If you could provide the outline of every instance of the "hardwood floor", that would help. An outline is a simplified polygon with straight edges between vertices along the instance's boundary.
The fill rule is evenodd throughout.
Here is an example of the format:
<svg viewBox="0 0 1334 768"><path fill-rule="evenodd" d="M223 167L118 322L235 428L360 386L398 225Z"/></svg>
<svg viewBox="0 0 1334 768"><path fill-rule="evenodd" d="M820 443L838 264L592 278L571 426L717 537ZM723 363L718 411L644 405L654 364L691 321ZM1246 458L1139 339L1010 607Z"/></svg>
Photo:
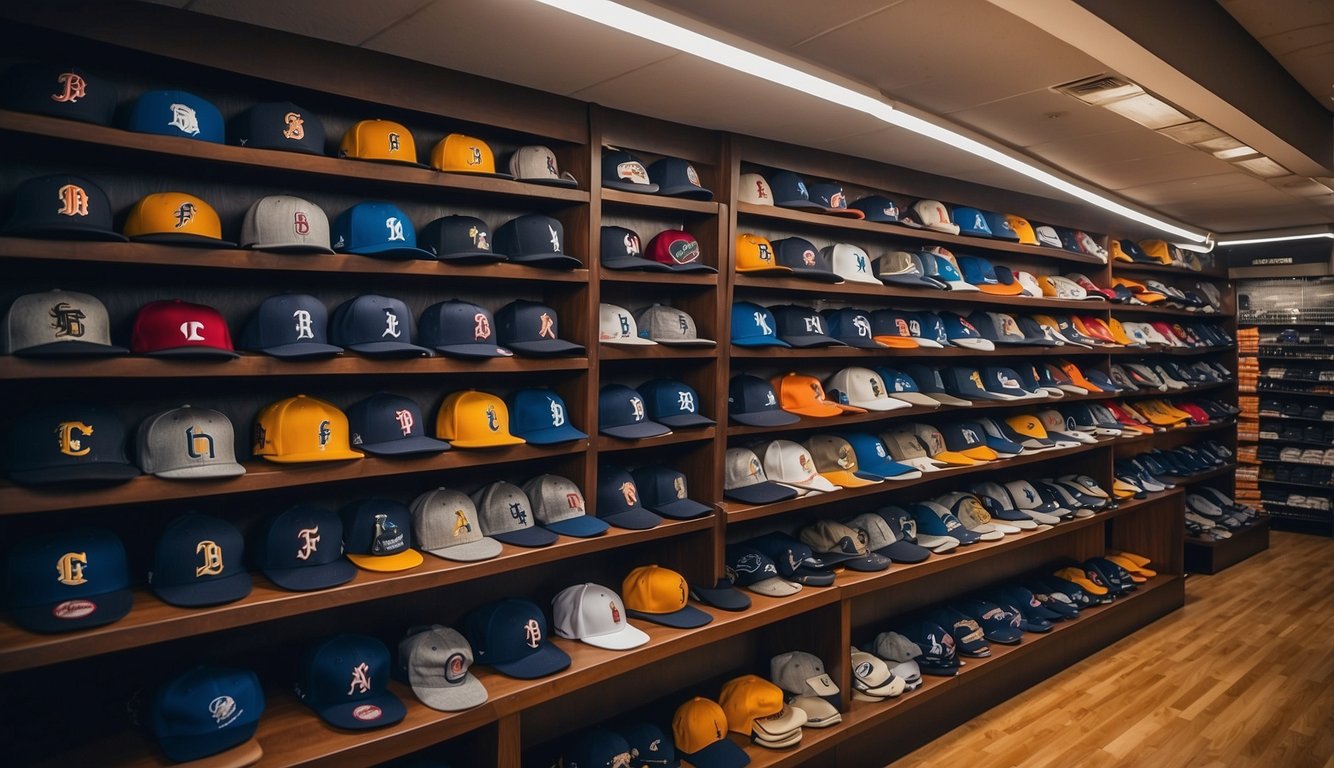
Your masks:
<svg viewBox="0 0 1334 768"><path fill-rule="evenodd" d="M1273 531L1270 549L1215 576L1192 575L1187 581L1185 607L892 764L896 768L963 766L970 768L1100 768L1106 766L1142 766L1154 768L1294 768L1334 766L1334 558L1334 539Z"/></svg>

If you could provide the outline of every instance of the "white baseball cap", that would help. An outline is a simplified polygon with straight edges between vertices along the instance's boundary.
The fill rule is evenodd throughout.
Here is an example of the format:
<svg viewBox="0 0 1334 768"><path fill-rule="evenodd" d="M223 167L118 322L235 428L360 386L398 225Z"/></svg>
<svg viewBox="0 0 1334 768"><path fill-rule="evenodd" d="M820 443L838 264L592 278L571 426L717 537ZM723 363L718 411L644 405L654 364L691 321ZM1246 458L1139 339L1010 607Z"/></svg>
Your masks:
<svg viewBox="0 0 1334 768"><path fill-rule="evenodd" d="M815 462L805 447L798 443L787 440L772 440L756 451L761 454L765 472L769 479L780 484L794 488L800 492L832 492L840 488L818 473Z"/></svg>
<svg viewBox="0 0 1334 768"><path fill-rule="evenodd" d="M843 404L864 408L868 410L882 412L912 407L911 403L892 397L888 393L888 388L881 376L871 369L860 367L849 367L836 372L826 383L826 389L830 397Z"/></svg>
<svg viewBox="0 0 1334 768"><path fill-rule="evenodd" d="M738 198L740 202L766 206L774 206L772 189L762 175L757 173L747 173L740 176L738 182Z"/></svg>
<svg viewBox="0 0 1334 768"><path fill-rule="evenodd" d="M821 248L822 253L830 263L834 273L842 277L847 281L877 285L881 285L881 281L876 277L870 256L860 247L845 242Z"/></svg>
<svg viewBox="0 0 1334 768"><path fill-rule="evenodd" d="M599 341L604 344L627 345L657 345L654 340L639 337L637 324L633 315L626 309L615 305L599 303Z"/></svg>
<svg viewBox="0 0 1334 768"><path fill-rule="evenodd" d="M572 187L577 186L577 181L573 175L568 172L560 172L556 158L552 150L544 146L524 146L517 149L509 158L509 170L516 180L532 183Z"/></svg>
<svg viewBox="0 0 1334 768"><path fill-rule="evenodd" d="M629 624L623 602L614 591L593 583L585 583L566 588L553 598L553 624L556 634L562 637L580 641L596 647L614 650L626 650L646 644L649 640L649 635Z"/></svg>

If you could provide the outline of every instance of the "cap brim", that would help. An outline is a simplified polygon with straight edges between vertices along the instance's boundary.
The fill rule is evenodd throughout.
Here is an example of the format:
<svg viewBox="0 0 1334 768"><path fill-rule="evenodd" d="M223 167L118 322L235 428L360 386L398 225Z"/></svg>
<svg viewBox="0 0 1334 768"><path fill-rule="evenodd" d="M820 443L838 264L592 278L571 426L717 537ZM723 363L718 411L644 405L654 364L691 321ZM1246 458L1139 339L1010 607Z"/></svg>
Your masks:
<svg viewBox="0 0 1334 768"><path fill-rule="evenodd" d="M467 710L487 702L488 692L478 678L470 672L466 672L463 681L456 685L434 686L429 684L427 680L409 680L413 692L419 701L434 710L447 712Z"/></svg>
<svg viewBox="0 0 1334 768"><path fill-rule="evenodd" d="M756 484L728 489L724 489L723 496L727 498L749 504L766 504L791 499L799 495L801 491L770 481L766 481Z"/></svg>
<svg viewBox="0 0 1334 768"><path fill-rule="evenodd" d="M678 752L683 757L695 768L741 768L752 762L746 751L725 736L694 753Z"/></svg>
<svg viewBox="0 0 1334 768"><path fill-rule="evenodd" d="M431 355L431 350L417 345L401 342L369 342L365 343L345 344L346 349L365 355L376 356L411 357Z"/></svg>
<svg viewBox="0 0 1334 768"><path fill-rule="evenodd" d="M620 630L611 633L594 636L579 638L579 641L592 646L609 650L627 650L644 645L650 640L649 636L641 630L631 625L626 621Z"/></svg>
<svg viewBox="0 0 1334 768"><path fill-rule="evenodd" d="M133 602L133 591L128 588L93 595L82 595L75 599L81 602L92 604L93 610L79 617L63 619L56 616L54 610L61 603L44 603L33 605L10 605L10 612L17 623L31 631L45 633L57 633L105 625L117 621L129 613Z"/></svg>
<svg viewBox="0 0 1334 768"><path fill-rule="evenodd" d="M344 351L342 347L321 343L294 343L252 350L274 357L287 360L312 359L322 359L334 356Z"/></svg>
<svg viewBox="0 0 1334 768"><path fill-rule="evenodd" d="M261 457L267 461L281 464L296 463L306 463L360 459L364 458L364 454L357 451L336 449L331 451L282 455L265 455Z"/></svg>
<svg viewBox="0 0 1334 768"><path fill-rule="evenodd" d="M788 348L792 346L787 342L775 337L755 337L738 339L734 337L730 340L734 346L747 347L775 347Z"/></svg>
<svg viewBox="0 0 1334 768"><path fill-rule="evenodd" d="M624 439L639 439L650 438L670 434L672 430L665 425L652 421L645 421L640 423L598 428L601 434Z"/></svg>
<svg viewBox="0 0 1334 768"><path fill-rule="evenodd" d="M769 410L753 413L729 413L729 418L737 423L750 426L782 426L794 424L800 421L800 416L784 410Z"/></svg>
<svg viewBox="0 0 1334 768"><path fill-rule="evenodd" d="M950 338L949 341L953 344L961 347L983 351L994 351L995 347L993 342L987 339L975 338Z"/></svg>
<svg viewBox="0 0 1334 768"><path fill-rule="evenodd" d="M945 282L949 290L953 291L970 292L979 292L979 288L972 284L962 280L946 280Z"/></svg>
<svg viewBox="0 0 1334 768"><path fill-rule="evenodd" d="M71 482L121 482L129 480L142 474L138 468L127 463L95 462L93 463L26 470L11 470L8 474L11 479L20 484L45 484Z"/></svg>
<svg viewBox="0 0 1334 768"><path fill-rule="evenodd" d="M983 539L980 535L964 527L959 527L954 529L950 532L949 536L959 541L961 545L967 545L975 543Z"/></svg>
<svg viewBox="0 0 1334 768"><path fill-rule="evenodd" d="M123 347L77 340L52 342L14 350L10 354L21 357L37 357L46 358L70 356L112 356L129 354L129 350Z"/></svg>
<svg viewBox="0 0 1334 768"><path fill-rule="evenodd" d="M217 479L241 476L246 473L245 467L235 462L218 462L200 465L169 469L153 472L155 476L167 479Z"/></svg>
<svg viewBox="0 0 1334 768"><path fill-rule="evenodd" d="M798 278L830 284L835 284L844 282L844 278L831 271L801 268L790 268L793 276Z"/></svg>
<svg viewBox="0 0 1334 768"><path fill-rule="evenodd" d="M911 403L899 399L895 396L882 398L871 400L865 400L849 403L853 406L877 412L887 412L911 407Z"/></svg>
<svg viewBox="0 0 1334 768"><path fill-rule="evenodd" d="M450 449L450 443L420 435L379 443L359 444L357 448L368 453L387 456L442 452Z"/></svg>
<svg viewBox="0 0 1334 768"><path fill-rule="evenodd" d="M235 359L241 357L238 353L232 350L204 347L179 347L154 350L142 354L148 357L177 357L200 358Z"/></svg>
<svg viewBox="0 0 1334 768"><path fill-rule="evenodd" d="M239 571L220 579L201 580L195 583L178 585L151 585L152 591L167 604L184 607L196 607L225 604L244 598L251 592L252 582L250 574L244 571Z"/></svg>
<svg viewBox="0 0 1334 768"><path fill-rule="evenodd" d="M606 268L616 270L634 270L654 272L671 272L667 265L654 261L637 257L623 256L609 257L600 258L600 265Z"/></svg>
<svg viewBox="0 0 1334 768"><path fill-rule="evenodd" d="M514 432L512 425L511 430L515 435L534 445L547 445L587 438L587 434L567 423L561 426L528 431L522 433Z"/></svg>
<svg viewBox="0 0 1334 768"><path fill-rule="evenodd" d="M699 272L718 273L717 269L701 262L692 262L683 264L669 263L671 264L664 263L668 271L684 273L693 272Z"/></svg>
<svg viewBox="0 0 1334 768"><path fill-rule="evenodd" d="M584 514L579 515L552 522L545 522L541 524L544 528L558 534L581 538L590 538L604 533L610 528L606 522L598 518Z"/></svg>
<svg viewBox="0 0 1334 768"><path fill-rule="evenodd" d="M929 558L931 551L925 547L905 541L896 541L875 551L895 562L902 563L914 563L921 562Z"/></svg>
<svg viewBox="0 0 1334 768"><path fill-rule="evenodd" d="M691 499L677 499L666 503L648 506L650 510L660 515L675 519L692 519L705 515L712 511L711 507Z"/></svg>
<svg viewBox="0 0 1334 768"><path fill-rule="evenodd" d="M583 353L586 349L581 345L561 339L544 339L536 341L515 341L506 343L505 346L517 354L523 354L537 356L547 356L578 352Z"/></svg>
<svg viewBox="0 0 1334 768"><path fill-rule="evenodd" d="M534 526L507 532L489 534L490 537L500 542L517 546L536 548L548 546L555 543L558 539L558 535L543 527Z"/></svg>
<svg viewBox="0 0 1334 768"><path fill-rule="evenodd" d="M772 275L791 275L792 270L785 266L776 266L743 267L738 266L735 271L742 273L761 275L767 274Z"/></svg>
<svg viewBox="0 0 1334 768"><path fill-rule="evenodd" d="M873 479L861 475L863 474L844 470L833 471L821 473L820 475L837 487L850 488L862 487L874 485L884 481L880 479Z"/></svg>
<svg viewBox="0 0 1334 768"><path fill-rule="evenodd" d="M560 672L570 666L571 660L568 654L549 642L542 642L537 650L524 658L511 662L493 664L494 669L506 675L520 679L536 679Z"/></svg>
<svg viewBox="0 0 1334 768"><path fill-rule="evenodd" d="M960 541L952 536L944 536L928 534L924 534L919 531L917 537L919 545L924 547L937 554L952 550L960 546Z"/></svg>
<svg viewBox="0 0 1334 768"><path fill-rule="evenodd" d="M853 571L864 572L879 572L889 569L893 561L888 557L873 552L863 556L858 556L838 563Z"/></svg>
<svg viewBox="0 0 1334 768"><path fill-rule="evenodd" d="M467 449L482 449L524 444L526 441L522 438L507 434L497 433L484 440L451 440L452 447Z"/></svg>
<svg viewBox="0 0 1334 768"><path fill-rule="evenodd" d="M913 273L901 273L903 274L883 275L885 274L878 275L878 279L883 283L890 283L909 286L910 287L924 287L939 288L937 284L927 279L923 276Z"/></svg>
<svg viewBox="0 0 1334 768"><path fill-rule="evenodd" d="M510 262L536 267L567 270L580 268L584 266L582 261L574 257L561 254L555 254L549 253L522 254L518 255L505 254Z"/></svg>
<svg viewBox="0 0 1334 768"><path fill-rule="evenodd" d="M619 179L608 179L604 178L601 183L601 187L624 191L633 192L644 194L659 194L659 186L654 183L643 184L639 183L624 181Z"/></svg>
<svg viewBox="0 0 1334 768"><path fill-rule="evenodd" d="M628 616L669 627L687 629L700 627L709 623L714 619L711 615L692 606L687 605L676 611L657 614L627 609Z"/></svg>
<svg viewBox="0 0 1334 768"><path fill-rule="evenodd" d="M392 555L371 555L347 553L346 557L355 565L366 570L377 572L396 572L408 570L421 564L424 560L420 552L412 549L408 549Z"/></svg>
<svg viewBox="0 0 1334 768"><path fill-rule="evenodd" d="M837 405L830 403L818 403L806 406L784 406L782 409L790 413L817 418L827 418L841 415L845 411Z"/></svg>
<svg viewBox="0 0 1334 768"><path fill-rule="evenodd" d="M940 401L931 396L921 392L894 392L892 396L897 399L916 405L920 405L935 408L941 405Z"/></svg>
<svg viewBox="0 0 1334 768"><path fill-rule="evenodd" d="M332 254L337 253L330 247L316 244L302 243L266 243L262 244L242 244L247 249L281 253L311 253Z"/></svg>
<svg viewBox="0 0 1334 768"><path fill-rule="evenodd" d="M751 605L751 599L725 579L721 579L712 587L702 587L694 585L690 586L690 596L695 600L720 609L735 612L747 610Z"/></svg>
<svg viewBox="0 0 1334 768"><path fill-rule="evenodd" d="M991 284L982 284L977 286L980 292L995 295L1013 296L1022 293L1022 287L1016 282L1008 284L999 283Z"/></svg>
<svg viewBox="0 0 1334 768"><path fill-rule="evenodd" d="M952 465L965 466L974 466L985 462L970 457L960 452L946 450L931 456L934 460L945 462Z"/></svg>
<svg viewBox="0 0 1334 768"><path fill-rule="evenodd" d="M347 249L339 252L349 254L388 259L405 260L436 260L436 256L429 251L419 248L398 246L389 244L382 244L373 246L366 246L354 249Z"/></svg>
<svg viewBox="0 0 1334 768"><path fill-rule="evenodd" d="M66 240L128 242L129 238L121 233L96 227L82 225L76 222L71 222L61 226L25 226L20 223L5 227L1 232L7 236L42 238L54 238Z"/></svg>
<svg viewBox="0 0 1334 768"><path fill-rule="evenodd" d="M233 242L204 236L173 233L149 233L128 238L134 242L144 242L218 248L236 248L237 244Z"/></svg>
<svg viewBox="0 0 1334 768"><path fill-rule="evenodd" d="M670 346L690 346L695 347L716 346L717 342L711 339L699 338L688 339L684 338L653 338L658 344Z"/></svg>
<svg viewBox="0 0 1334 768"><path fill-rule="evenodd" d="M474 562L494 558L502 552L503 548L500 542L490 537L484 537L478 540L459 545L432 550L422 550L434 556L457 562Z"/></svg>
<svg viewBox="0 0 1334 768"><path fill-rule="evenodd" d="M281 587L293 591L310 591L328 588L346 583L355 577L357 570L351 561L341 558L332 562L313 566L293 568L268 568L262 569L265 576L271 581Z"/></svg>
<svg viewBox="0 0 1334 768"><path fill-rule="evenodd" d="M755 593L773 597L785 597L795 594L801 590L801 585L777 577L774 577L744 586Z"/></svg>
<svg viewBox="0 0 1334 768"><path fill-rule="evenodd" d="M773 205L777 207L823 212L827 209L822 206L807 199L796 199L781 201L775 199Z"/></svg>
<svg viewBox="0 0 1334 768"><path fill-rule="evenodd" d="M467 359L488 359L502 357L513 357L513 352L503 347L492 344L459 344L455 345L442 345L434 346L433 350L452 357Z"/></svg>
<svg viewBox="0 0 1334 768"><path fill-rule="evenodd" d="M611 339L600 339L600 344L623 346L656 346L658 343L650 339L634 336L632 337L619 337Z"/></svg>
<svg viewBox="0 0 1334 768"><path fill-rule="evenodd" d="M645 530L653 528L663 523L663 518L643 507L635 507L630 509L608 515L598 515L600 519L615 527L632 530Z"/></svg>
<svg viewBox="0 0 1334 768"><path fill-rule="evenodd" d="M528 178L520 177L516 175L514 180L526 183L546 185L546 186L577 187L578 181L571 176L563 176L555 178L547 177L534 177Z"/></svg>
<svg viewBox="0 0 1334 768"><path fill-rule="evenodd" d="M918 337L911 338L918 347L932 349L942 349L946 346L937 340Z"/></svg>

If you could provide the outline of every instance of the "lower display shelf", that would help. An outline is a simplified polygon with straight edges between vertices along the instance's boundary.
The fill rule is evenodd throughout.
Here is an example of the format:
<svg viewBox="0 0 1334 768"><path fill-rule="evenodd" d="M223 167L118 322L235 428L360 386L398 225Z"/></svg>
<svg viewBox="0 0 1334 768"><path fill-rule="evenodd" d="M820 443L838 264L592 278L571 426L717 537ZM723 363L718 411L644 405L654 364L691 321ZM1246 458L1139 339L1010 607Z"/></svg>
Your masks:
<svg viewBox="0 0 1334 768"><path fill-rule="evenodd" d="M1214 574L1267 549L1269 545L1269 518L1262 517L1254 523L1244 528L1232 532L1232 537L1220 540L1208 540L1188 535L1184 541L1185 548L1184 557L1185 568L1188 572Z"/></svg>
<svg viewBox="0 0 1334 768"><path fill-rule="evenodd" d="M737 733L730 737L749 754L752 767L775 768L801 765L815 756L853 738L885 725L914 709L938 698L963 699L983 680L1072 641L1075 636L1095 631L1102 624L1137 605L1154 603L1154 596L1164 598L1165 610L1148 607L1145 623L1180 606L1182 599L1172 599L1168 593L1175 590L1184 596L1184 578L1174 575L1161 575L1143 584L1133 593L1111 604L1085 609L1077 620L1058 623L1046 634L1026 634L1022 643L1014 646L991 644L991 656L979 659L970 658L954 677L923 675L923 684L917 690L883 702L853 702L840 724L822 729L803 729L801 744L792 749L774 750L755 746ZM906 745L903 739L887 737L884 761L900 756L917 744Z"/></svg>
<svg viewBox="0 0 1334 768"><path fill-rule="evenodd" d="M1220 467L1194 474L1167 478L1178 487L1193 484L1232 473L1236 470L1236 463L1230 463Z"/></svg>

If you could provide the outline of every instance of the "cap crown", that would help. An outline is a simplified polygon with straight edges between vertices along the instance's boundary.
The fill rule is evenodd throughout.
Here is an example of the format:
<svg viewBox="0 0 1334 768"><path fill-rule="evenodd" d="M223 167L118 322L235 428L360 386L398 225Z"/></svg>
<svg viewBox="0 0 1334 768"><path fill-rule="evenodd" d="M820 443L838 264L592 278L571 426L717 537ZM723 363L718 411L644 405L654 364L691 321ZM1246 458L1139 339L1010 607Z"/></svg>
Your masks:
<svg viewBox="0 0 1334 768"><path fill-rule="evenodd" d="M360 159L418 164L414 138L407 128L396 122L385 120L373 119L360 121L347 130L342 137L339 153L341 157Z"/></svg>
<svg viewBox="0 0 1334 768"><path fill-rule="evenodd" d="M221 114L213 104L195 95L182 91L161 90L144 92L125 111L122 127L130 131L206 141L223 144L225 132Z"/></svg>

